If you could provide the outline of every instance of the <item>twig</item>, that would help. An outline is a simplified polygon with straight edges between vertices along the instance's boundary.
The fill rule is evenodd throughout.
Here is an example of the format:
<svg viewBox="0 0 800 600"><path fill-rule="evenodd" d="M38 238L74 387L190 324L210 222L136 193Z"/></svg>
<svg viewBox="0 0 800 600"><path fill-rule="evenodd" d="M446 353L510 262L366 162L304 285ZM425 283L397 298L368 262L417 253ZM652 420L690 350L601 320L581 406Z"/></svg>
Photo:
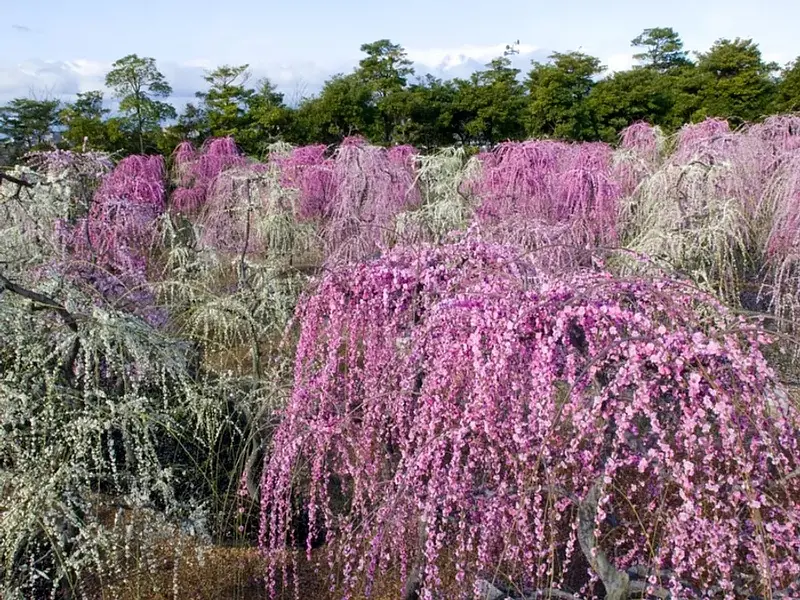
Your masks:
<svg viewBox="0 0 800 600"><path fill-rule="evenodd" d="M33 188L34 184L7 174L0 171L0 181L5 180L22 187Z"/></svg>
<svg viewBox="0 0 800 600"><path fill-rule="evenodd" d="M628 574L620 571L609 561L605 554L598 546L595 531L598 505L602 490L602 482L598 481L592 487L578 507L578 538L582 551L593 570L600 578L606 590L606 600L627 600L629 596L630 582Z"/></svg>
<svg viewBox="0 0 800 600"><path fill-rule="evenodd" d="M6 290L30 300L34 303L36 309L50 309L55 311L61 318L70 330L76 333L78 332L78 326L77 321L73 315L62 305L50 298L46 296L22 287L10 281L0 273L0 292Z"/></svg>

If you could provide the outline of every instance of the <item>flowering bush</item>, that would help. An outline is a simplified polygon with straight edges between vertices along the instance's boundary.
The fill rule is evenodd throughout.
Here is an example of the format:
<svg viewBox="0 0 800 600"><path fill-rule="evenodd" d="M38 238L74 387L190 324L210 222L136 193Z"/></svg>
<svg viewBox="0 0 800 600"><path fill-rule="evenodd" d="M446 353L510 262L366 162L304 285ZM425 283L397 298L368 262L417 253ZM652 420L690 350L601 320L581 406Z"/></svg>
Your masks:
<svg viewBox="0 0 800 600"><path fill-rule="evenodd" d="M478 222L499 241L509 241L540 250L541 259L560 269L581 262L581 252L587 248L616 245L620 190L612 175L612 152L609 146L602 144L573 145L549 140L502 144L482 160L482 174L475 186L475 193L481 198L476 214Z"/></svg>
<svg viewBox="0 0 800 600"><path fill-rule="evenodd" d="M74 221L63 220L56 222L55 231L61 252L58 271L71 277L74 282L91 286L103 301L120 304L130 311L145 315L154 323L162 322L165 317L152 307L153 298L148 285L148 267L152 249L159 241L155 224L166 208L166 191L164 163L161 157L131 156L120 162L109 176L105 178L96 193L87 215Z"/></svg>
<svg viewBox="0 0 800 600"><path fill-rule="evenodd" d="M248 159L241 154L231 137L208 140L200 150L196 151L189 141L178 145L173 155L175 179L179 187L172 193L171 204L173 210L184 213L193 213L205 205L209 191L219 174L230 168L242 167L248 164Z"/></svg>
<svg viewBox="0 0 800 600"><path fill-rule="evenodd" d="M294 499L299 495L310 524L306 550L319 535L326 541L330 563L339 567L343 597L353 598L361 581L367 585L399 564L400 582L417 575L423 598L433 598L438 589L479 591L482 579L501 572L524 590L566 589L589 597L602 597L601 581L609 598L624 598L632 589L669 590L673 598L691 598L703 593L732 597L767 589L799 594L800 484L800 414L796 407L777 400L775 379L760 350L767 340L757 327L736 318L707 295L666 280L619 279L604 273L577 273L556 277L542 275L516 248L489 244L470 238L446 246L395 250L380 259L331 272L304 299L296 314L299 330L293 394L265 465L261 486L262 548L270 563L268 579L273 595L292 562ZM453 579L441 570L445 558L456 565ZM646 572L646 582L631 582L629 572Z"/></svg>

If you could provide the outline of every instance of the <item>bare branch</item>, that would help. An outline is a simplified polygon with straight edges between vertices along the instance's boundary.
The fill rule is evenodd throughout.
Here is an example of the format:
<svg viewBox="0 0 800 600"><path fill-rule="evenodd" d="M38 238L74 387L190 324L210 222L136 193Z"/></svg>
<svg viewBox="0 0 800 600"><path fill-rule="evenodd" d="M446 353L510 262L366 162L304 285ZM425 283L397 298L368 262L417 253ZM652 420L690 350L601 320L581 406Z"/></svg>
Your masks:
<svg viewBox="0 0 800 600"><path fill-rule="evenodd" d="M19 186L24 187L30 188L34 187L34 184L7 174L0 171L0 182L6 180L10 182Z"/></svg>
<svg viewBox="0 0 800 600"><path fill-rule="evenodd" d="M610 562L603 551L599 548L595 534L595 526L597 515L598 504L602 491L602 483L598 481L592 487L578 508L578 539L582 550L591 567L600 578L606 590L606 600L625 600L629 599L630 583L628 574L620 571Z"/></svg>
<svg viewBox="0 0 800 600"><path fill-rule="evenodd" d="M22 287L10 281L0 273L0 292L7 290L12 293L16 294L32 301L35 309L49 309L55 311L61 318L70 330L76 333L78 332L78 326L77 321L73 315L62 305L46 296Z"/></svg>

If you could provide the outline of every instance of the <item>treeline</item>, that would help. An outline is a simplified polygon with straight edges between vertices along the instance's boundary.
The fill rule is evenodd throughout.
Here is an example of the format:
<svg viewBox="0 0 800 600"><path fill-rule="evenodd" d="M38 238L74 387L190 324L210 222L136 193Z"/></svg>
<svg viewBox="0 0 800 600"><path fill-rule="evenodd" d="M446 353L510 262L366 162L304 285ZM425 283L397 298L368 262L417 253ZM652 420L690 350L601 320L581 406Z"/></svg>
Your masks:
<svg viewBox="0 0 800 600"><path fill-rule="evenodd" d="M532 137L587 141L614 141L622 128L641 119L671 132L683 124L711 117L727 118L733 125L800 109L800 58L785 66L765 61L757 44L748 39L718 40L708 51L689 54L678 34L670 28L647 29L632 41L638 64L632 69L608 74L600 59L581 52L552 53L547 62L533 61L526 75L514 67L510 57L517 52L515 44L467 79L440 79L431 75L417 76L402 47L384 39L360 47L365 55L351 74L337 74L327 81L319 94L291 107L267 78L251 84L249 65L223 65L206 74L207 87L179 115L168 100L173 90L152 59L129 55L114 63L104 82L119 104L114 116L105 106L103 91L80 93L74 102L63 104L56 100L15 99L0 109L0 138L7 160L39 147L89 148L119 153L168 153L183 139L199 143L210 137L231 136L247 154L259 155L269 143L280 140L295 144L334 143L349 135L360 135L377 144L410 144L424 150L453 144L486 145Z"/></svg>

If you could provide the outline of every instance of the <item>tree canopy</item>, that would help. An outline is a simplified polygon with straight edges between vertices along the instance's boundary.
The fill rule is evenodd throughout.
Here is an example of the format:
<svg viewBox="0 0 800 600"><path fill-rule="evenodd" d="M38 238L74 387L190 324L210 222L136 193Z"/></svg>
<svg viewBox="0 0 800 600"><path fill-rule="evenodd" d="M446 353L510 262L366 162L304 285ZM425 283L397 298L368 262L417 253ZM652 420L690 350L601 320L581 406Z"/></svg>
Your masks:
<svg viewBox="0 0 800 600"><path fill-rule="evenodd" d="M616 141L623 128L643 120L670 134L685 124L716 116L736 124L757 121L776 113L800 110L800 58L782 67L764 59L757 43L750 39L720 39L704 52L688 52L678 32L670 27L646 28L630 42L635 66L626 70L609 71L599 58L578 50L553 52L546 60L533 60L527 72L519 66L518 40L470 76L448 79L417 73L403 46L387 38L360 45L363 56L352 71L335 74L325 81L318 93L289 106L274 82L267 78L254 79L250 64L224 64L205 72L206 89L196 91L196 101L185 105L179 115L169 100L173 89L152 58L131 54L115 62L104 81L119 105L108 105L101 91L85 91L67 104L18 97L0 109L0 139L11 159L43 143L55 145L62 133L60 147L114 151L123 155L134 152L169 154L182 140L200 144L207 138L231 136L245 153L258 156L276 140L297 144L336 143L356 134L383 146L407 144L430 150L448 145L487 146L533 136L575 141Z"/></svg>

